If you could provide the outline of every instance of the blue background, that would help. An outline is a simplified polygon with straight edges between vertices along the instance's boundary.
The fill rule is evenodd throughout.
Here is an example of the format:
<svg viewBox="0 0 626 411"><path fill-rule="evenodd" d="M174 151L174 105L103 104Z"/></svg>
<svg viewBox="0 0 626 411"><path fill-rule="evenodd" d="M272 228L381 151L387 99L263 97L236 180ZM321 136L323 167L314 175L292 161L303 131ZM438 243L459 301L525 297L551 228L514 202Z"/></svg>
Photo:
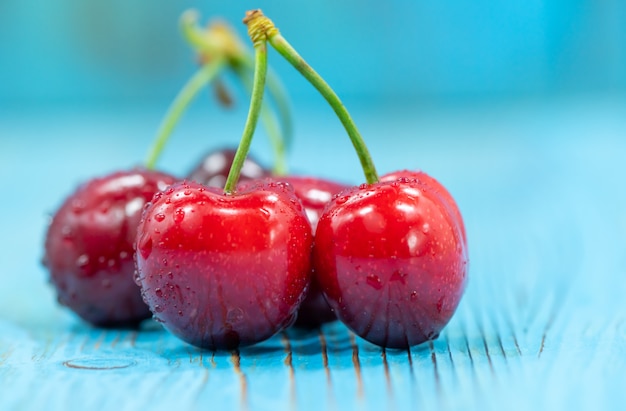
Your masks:
<svg viewBox="0 0 626 411"><path fill-rule="evenodd" d="M203 17L223 16L245 35L241 20L245 10L260 7L273 19L285 35L343 96L368 95L382 102L400 97L427 99L465 99L534 96L587 92L624 92L626 87L626 4L620 0L510 0L442 1L402 0L382 1L360 0L297 2L282 1L178 2L161 1L5 0L0 5L0 101L5 105L56 102L87 102L169 99L193 67L194 59L178 34L177 18L184 9L194 7L201 11ZM281 70L293 96L310 96L314 91L288 70Z"/></svg>
<svg viewBox="0 0 626 411"><path fill-rule="evenodd" d="M0 411L109 409L113 410L230 409L252 410L447 409L621 409L626 401L626 279L626 161L626 2L620 0L588 1L425 1L203 2L48 0L0 0L0 351ZM241 352L239 360L231 353L210 353L190 347L149 321L140 332L92 329L58 304L40 262L48 218L78 184L90 178L141 163L170 100L195 69L194 57L177 30L179 14L188 7L197 7L205 19L219 14L245 35L241 19L246 9L262 7L302 55L323 75L345 101L368 144L380 173L405 168L421 168L442 182L456 198L466 223L470 258L469 286L455 315L438 340L409 350L383 350L355 337L340 324L327 325L318 333L287 332ZM359 184L363 179L356 156L338 121L316 92L272 51L268 58L287 86L293 105L296 137L288 158L293 171ZM208 149L237 143L245 120L247 96L230 80L237 104L231 111L217 106L211 93L203 92L179 125L158 164L163 169L182 176ZM252 145L252 153L268 165L273 157L262 129Z"/></svg>

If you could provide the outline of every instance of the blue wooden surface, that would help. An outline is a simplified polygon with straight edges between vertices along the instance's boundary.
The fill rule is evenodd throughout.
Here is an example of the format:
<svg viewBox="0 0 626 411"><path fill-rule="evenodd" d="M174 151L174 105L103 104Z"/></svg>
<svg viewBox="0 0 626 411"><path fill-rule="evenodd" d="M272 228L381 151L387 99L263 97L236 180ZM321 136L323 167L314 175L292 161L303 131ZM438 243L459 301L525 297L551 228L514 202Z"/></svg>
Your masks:
<svg viewBox="0 0 626 411"><path fill-rule="evenodd" d="M47 216L78 183L92 176L133 165L142 158L164 107L0 108L0 180L2 228L0 240L0 410L73 410L96 409L132 410L211 409L272 410L419 409L622 409L626 399L626 208L626 103L618 98L598 97L560 100L430 108L413 104L370 106L348 101L382 173L400 168L421 168L440 179L456 197L466 220L470 253L470 283L457 313L438 340L408 350L382 350L355 337L339 324L328 325L319 332L299 333L291 330L237 354L201 351L174 338L156 324L149 322L138 332L92 329L57 304L40 261ZM336 119L318 102L296 104L297 137L290 160L294 170L358 183L362 180L357 160ZM197 107L184 120L161 161L162 168L177 173L184 173L206 148L237 142L244 112L229 114ZM272 157L262 136L253 142L253 152L266 161Z"/></svg>

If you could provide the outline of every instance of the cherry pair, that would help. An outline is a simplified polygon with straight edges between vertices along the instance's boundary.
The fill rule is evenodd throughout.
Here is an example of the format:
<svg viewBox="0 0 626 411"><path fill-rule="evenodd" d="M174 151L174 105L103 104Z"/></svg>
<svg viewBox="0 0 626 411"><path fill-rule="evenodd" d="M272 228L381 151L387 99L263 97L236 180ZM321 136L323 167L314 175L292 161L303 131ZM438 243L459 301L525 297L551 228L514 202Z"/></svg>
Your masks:
<svg viewBox="0 0 626 411"><path fill-rule="evenodd" d="M167 328L186 341L208 348L230 348L261 341L290 324L309 283L311 272L339 319L363 338L384 347L407 347L436 337L455 311L465 287L467 268L466 240L460 214L451 196L438 182L422 173L403 171L378 178L369 154L351 118L332 90L301 58L259 10L248 14L245 20L255 47L255 78L248 120L223 191L187 183L178 184L154 200L140 224L137 250L138 280L148 304ZM268 41L316 87L331 105L346 128L363 166L367 183L341 192L326 205L317 225L311 259L312 232L301 204L288 185L278 182L259 182L236 189L240 170L247 153L258 115L264 86Z"/></svg>

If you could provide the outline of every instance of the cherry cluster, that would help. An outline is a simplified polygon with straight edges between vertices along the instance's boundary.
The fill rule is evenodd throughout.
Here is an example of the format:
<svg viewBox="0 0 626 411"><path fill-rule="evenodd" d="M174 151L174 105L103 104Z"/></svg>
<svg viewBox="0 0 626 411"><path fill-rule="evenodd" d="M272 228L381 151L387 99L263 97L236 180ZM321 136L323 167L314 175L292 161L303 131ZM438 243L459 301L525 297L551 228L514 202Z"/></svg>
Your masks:
<svg viewBox="0 0 626 411"><path fill-rule="evenodd" d="M176 336L194 345L210 349L231 349L260 342L288 327L315 327L338 318L359 336L382 347L404 348L436 338L455 312L464 291L467 278L467 241L461 214L451 194L437 181L423 172L404 170L378 176L361 136L343 105L329 86L310 68L259 9L248 13L244 19L255 47L250 109L239 148L211 153L183 179L149 169L134 169L91 180L66 199L53 218L46 237L44 260L61 302L91 324L106 327L135 326L151 315ZM286 175L265 169L247 155L261 109L267 74L267 43L295 67L326 98L345 127L363 167L366 183L355 187L311 176Z"/></svg>

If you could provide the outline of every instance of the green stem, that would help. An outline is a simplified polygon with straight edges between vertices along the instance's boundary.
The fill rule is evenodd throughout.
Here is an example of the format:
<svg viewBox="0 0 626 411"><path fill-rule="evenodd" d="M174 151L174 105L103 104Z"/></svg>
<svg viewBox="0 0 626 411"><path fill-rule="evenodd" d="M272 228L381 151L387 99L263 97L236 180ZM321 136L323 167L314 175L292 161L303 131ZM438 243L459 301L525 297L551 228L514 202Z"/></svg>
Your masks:
<svg viewBox="0 0 626 411"><path fill-rule="evenodd" d="M291 105L287 95L286 90L279 78L279 76L269 67L267 78L267 90L271 96L278 110L282 124L283 136L285 146L289 148L293 139L293 124L291 116Z"/></svg>
<svg viewBox="0 0 626 411"><path fill-rule="evenodd" d="M198 27L198 12L195 10L187 10L181 15L179 23L182 34L186 41L193 46L200 49L203 49L207 47L206 39L204 33L200 27Z"/></svg>
<svg viewBox="0 0 626 411"><path fill-rule="evenodd" d="M268 66L268 69L266 83L266 89L275 104L281 123L284 144L287 149L290 147L293 139L293 124L291 114L291 105L285 88L280 80L279 76ZM237 60L238 63L251 70L253 69L254 65L253 59L246 55L246 56Z"/></svg>
<svg viewBox="0 0 626 411"><path fill-rule="evenodd" d="M266 78L267 66L267 47L265 38L261 38L254 41L255 59L255 67L253 85L249 110L242 137L234 158L224 189L225 194L231 194L235 192L236 186L240 175L241 169L249 151L250 146L259 117L261 110Z"/></svg>
<svg viewBox="0 0 626 411"><path fill-rule="evenodd" d="M313 68L306 63L306 62L284 38L278 31L268 34L268 40L273 47L312 84L331 106L344 127L350 138L361 163L367 183L372 184L378 182L378 176L372 158L362 137L349 113L339 98L333 90Z"/></svg>
<svg viewBox="0 0 626 411"><path fill-rule="evenodd" d="M157 160L173 130L188 106L202 88L211 82L221 70L225 63L224 58L218 58L210 63L202 66L188 81L180 91L170 106L160 126L153 144L147 156L145 163L146 168L151 169L155 167Z"/></svg>
<svg viewBox="0 0 626 411"><path fill-rule="evenodd" d="M274 152L274 165L272 171L274 175L286 175L288 170L286 158L286 145L285 136L278 124L275 114L264 101L261 110L260 117ZM242 83L251 94L252 86L249 76L249 71L242 66L237 66L232 68ZM270 80L266 76L266 81Z"/></svg>
<svg viewBox="0 0 626 411"><path fill-rule="evenodd" d="M372 184L378 182L378 176L376 172L375 167L366 145L361 136L355 124L344 105L329 85L323 79L297 52L282 36L271 20L264 16L261 10L260 9L247 12L243 22L248 25L249 33L251 27L255 27L255 33L262 33L267 41L317 89L333 109L344 127L350 138L361 163L367 183Z"/></svg>

